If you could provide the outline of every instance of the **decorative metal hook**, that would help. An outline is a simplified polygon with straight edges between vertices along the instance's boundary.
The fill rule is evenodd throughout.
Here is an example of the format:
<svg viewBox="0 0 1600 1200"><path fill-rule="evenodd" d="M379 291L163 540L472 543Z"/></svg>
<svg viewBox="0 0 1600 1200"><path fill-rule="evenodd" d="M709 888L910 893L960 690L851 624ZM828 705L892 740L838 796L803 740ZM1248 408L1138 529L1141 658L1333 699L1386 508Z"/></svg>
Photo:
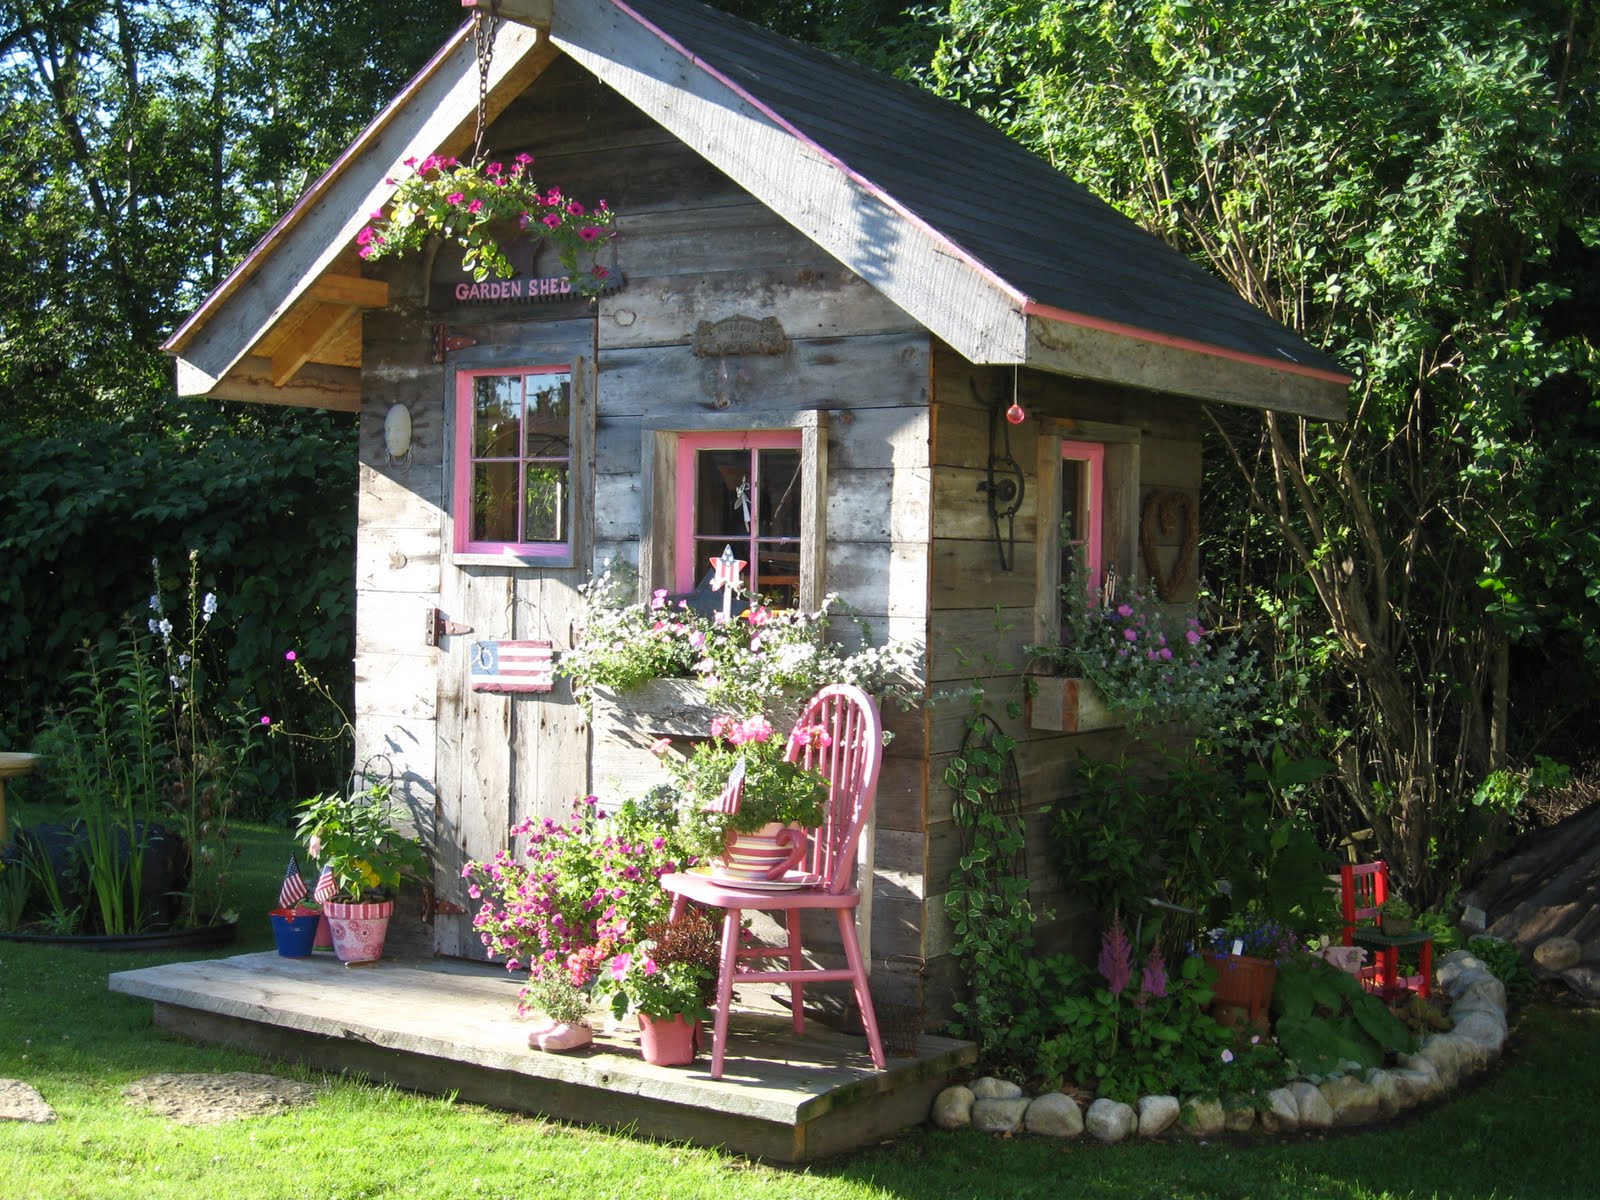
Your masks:
<svg viewBox="0 0 1600 1200"><path fill-rule="evenodd" d="M1021 507L1025 490L1025 474L1012 455L1009 440L1009 425L1002 421L1002 409L998 401L989 405L989 453L986 468L986 480L977 484L977 490L987 495L987 505L999 557L1000 569L1007 572L1013 570L1015 543L1015 516ZM1004 434L1003 452L997 448L997 431ZM1002 539L1000 525L1003 520L1006 524L1006 536ZM974 396L978 395L975 381L973 386Z"/></svg>

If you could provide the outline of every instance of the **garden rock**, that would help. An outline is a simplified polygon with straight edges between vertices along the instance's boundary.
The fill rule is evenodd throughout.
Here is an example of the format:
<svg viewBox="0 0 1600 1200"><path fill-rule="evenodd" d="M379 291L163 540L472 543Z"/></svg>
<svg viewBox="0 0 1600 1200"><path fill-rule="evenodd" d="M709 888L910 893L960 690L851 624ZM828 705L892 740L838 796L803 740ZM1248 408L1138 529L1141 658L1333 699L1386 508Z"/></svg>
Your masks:
<svg viewBox="0 0 1600 1200"><path fill-rule="evenodd" d="M1246 1132L1252 1128L1257 1118L1257 1112L1255 1106L1246 1102L1224 1106L1224 1127L1229 1132Z"/></svg>
<svg viewBox="0 0 1600 1200"><path fill-rule="evenodd" d="M1222 1132L1225 1127L1225 1114L1220 1100L1213 1097L1189 1097L1182 1106L1181 1124L1186 1131L1195 1137L1210 1137Z"/></svg>
<svg viewBox="0 0 1600 1200"><path fill-rule="evenodd" d="M936 1127L948 1130L970 1126L974 1097L970 1088L960 1085L943 1088L936 1098L933 1106L931 1120Z"/></svg>
<svg viewBox="0 0 1600 1200"><path fill-rule="evenodd" d="M1471 1011L1490 1011L1502 1015L1508 1006L1504 984L1497 978L1490 976L1467 985L1455 994L1451 1008L1451 1017L1457 1017Z"/></svg>
<svg viewBox="0 0 1600 1200"><path fill-rule="evenodd" d="M1120 1142L1134 1132L1137 1124L1137 1117L1132 1106L1102 1097L1092 1103L1085 1118L1085 1130L1100 1141L1109 1144Z"/></svg>
<svg viewBox="0 0 1600 1200"><path fill-rule="evenodd" d="M232 1072L216 1074L156 1074L129 1084L122 1092L129 1102L146 1108L179 1124L197 1126L210 1125L250 1116L275 1115L315 1100L315 1091L307 1085L272 1075Z"/></svg>
<svg viewBox="0 0 1600 1200"><path fill-rule="evenodd" d="M1468 951L1458 950L1446 954L1436 963L1435 977L1439 986L1453 995L1471 983L1486 976L1493 977L1486 964Z"/></svg>
<svg viewBox="0 0 1600 1200"><path fill-rule="evenodd" d="M1054 1092L1039 1096L1029 1105L1024 1120L1025 1128L1031 1133L1060 1138L1068 1138L1080 1136L1084 1129L1083 1117L1079 1105L1072 1097L1060 1092Z"/></svg>
<svg viewBox="0 0 1600 1200"><path fill-rule="evenodd" d="M1023 1094L1021 1086L1009 1081L987 1076L974 1081L970 1086L971 1093L976 1100L995 1099L1015 1099Z"/></svg>
<svg viewBox="0 0 1600 1200"><path fill-rule="evenodd" d="M1378 1116L1386 1118L1394 1116L1405 1108L1399 1085L1391 1071L1379 1068L1372 1068L1365 1074L1365 1082L1372 1088L1377 1100Z"/></svg>
<svg viewBox="0 0 1600 1200"><path fill-rule="evenodd" d="M1142 1096L1138 1102L1138 1134L1142 1137L1153 1137L1167 1132L1177 1121L1181 1105L1176 1097L1168 1095Z"/></svg>
<svg viewBox="0 0 1600 1200"><path fill-rule="evenodd" d="M1504 1016L1497 1012L1481 1011L1470 1011L1455 1021L1453 1033L1477 1045L1488 1056L1499 1055L1509 1034Z"/></svg>
<svg viewBox="0 0 1600 1200"><path fill-rule="evenodd" d="M1322 1083L1320 1090L1332 1113L1334 1123L1343 1127L1369 1123L1377 1117L1379 1112L1379 1101L1377 1091L1369 1084L1352 1076L1343 1076Z"/></svg>
<svg viewBox="0 0 1600 1200"><path fill-rule="evenodd" d="M1477 1049L1474 1044L1453 1034L1433 1034L1423 1040L1417 1054L1431 1063L1438 1075L1442 1085L1447 1088L1452 1087L1466 1074L1470 1072Z"/></svg>
<svg viewBox="0 0 1600 1200"><path fill-rule="evenodd" d="M18 1121L43 1124L53 1123L58 1119L55 1111L35 1088L23 1081L14 1079L0 1079L0 1121Z"/></svg>
<svg viewBox="0 0 1600 1200"><path fill-rule="evenodd" d="M1541 941L1533 950L1533 958L1536 965L1553 973L1560 973L1578 964L1582 957L1581 945L1572 937L1558 936Z"/></svg>
<svg viewBox="0 0 1600 1200"><path fill-rule="evenodd" d="M1399 1073L1399 1080L1403 1088L1410 1089L1415 1086L1415 1078L1423 1079L1423 1091L1418 1100L1430 1100L1442 1093L1446 1086L1433 1062L1420 1054L1402 1055L1400 1061L1403 1071Z"/></svg>
<svg viewBox="0 0 1600 1200"><path fill-rule="evenodd" d="M1020 1095L1011 1099L983 1098L975 1100L971 1109L971 1124L974 1129L988 1133L1012 1133L1021 1127L1030 1102L1028 1098Z"/></svg>
<svg viewBox="0 0 1600 1200"><path fill-rule="evenodd" d="M1295 1132L1299 1129L1298 1103L1294 1094L1289 1088L1277 1088L1268 1092L1264 1098L1264 1105L1260 1113L1260 1119L1263 1130L1270 1134Z"/></svg>
<svg viewBox="0 0 1600 1200"><path fill-rule="evenodd" d="M1297 1081L1289 1084L1289 1090L1293 1095L1296 1102L1298 1122L1301 1129L1328 1129L1334 1124L1334 1116L1332 1110L1318 1086L1305 1081Z"/></svg>

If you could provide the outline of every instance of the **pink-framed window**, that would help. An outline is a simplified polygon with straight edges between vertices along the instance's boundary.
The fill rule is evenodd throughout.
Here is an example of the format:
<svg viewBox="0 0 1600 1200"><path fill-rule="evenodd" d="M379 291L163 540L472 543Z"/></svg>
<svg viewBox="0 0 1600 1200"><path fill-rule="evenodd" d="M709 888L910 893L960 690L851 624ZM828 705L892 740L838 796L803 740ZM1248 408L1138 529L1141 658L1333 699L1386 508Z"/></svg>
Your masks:
<svg viewBox="0 0 1600 1200"><path fill-rule="evenodd" d="M556 558L570 554L572 522L572 455L573 436L572 370L566 365L517 368L463 369L456 373L456 434L454 547L457 553L513 554L533 558Z"/></svg>
<svg viewBox="0 0 1600 1200"><path fill-rule="evenodd" d="M1060 495L1062 561L1060 579L1070 579L1074 568L1074 558L1081 553L1089 575L1089 586L1096 589L1101 585L1103 569L1103 517L1105 490L1105 445L1101 443L1062 440L1061 448Z"/></svg>
<svg viewBox="0 0 1600 1200"><path fill-rule="evenodd" d="M674 562L676 591L691 592L726 546L747 565L744 584L781 607L796 607L801 593L802 433L794 430L681 433L677 440Z"/></svg>

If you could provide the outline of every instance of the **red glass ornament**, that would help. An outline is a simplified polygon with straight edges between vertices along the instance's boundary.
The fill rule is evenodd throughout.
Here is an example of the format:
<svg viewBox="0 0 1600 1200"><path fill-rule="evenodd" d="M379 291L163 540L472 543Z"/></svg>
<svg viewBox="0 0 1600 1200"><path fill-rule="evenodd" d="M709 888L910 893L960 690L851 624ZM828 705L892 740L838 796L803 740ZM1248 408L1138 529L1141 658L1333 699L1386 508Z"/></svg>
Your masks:
<svg viewBox="0 0 1600 1200"><path fill-rule="evenodd" d="M1014 402L1007 410L1005 414L1006 420L1013 425L1020 425L1026 418L1026 413L1020 404Z"/></svg>

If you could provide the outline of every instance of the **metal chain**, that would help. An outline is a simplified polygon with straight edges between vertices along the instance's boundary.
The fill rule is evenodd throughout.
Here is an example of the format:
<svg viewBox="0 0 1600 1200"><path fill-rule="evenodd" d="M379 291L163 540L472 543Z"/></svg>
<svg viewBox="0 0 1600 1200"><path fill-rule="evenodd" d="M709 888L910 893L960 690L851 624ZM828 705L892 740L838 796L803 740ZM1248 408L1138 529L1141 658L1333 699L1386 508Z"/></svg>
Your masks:
<svg viewBox="0 0 1600 1200"><path fill-rule="evenodd" d="M479 91L476 115L476 126L473 150L471 161L475 164L481 161L483 140L488 121L489 74L493 55L495 33L500 21L492 0L489 4L487 18L483 7L476 8L473 17L473 40L479 79Z"/></svg>

